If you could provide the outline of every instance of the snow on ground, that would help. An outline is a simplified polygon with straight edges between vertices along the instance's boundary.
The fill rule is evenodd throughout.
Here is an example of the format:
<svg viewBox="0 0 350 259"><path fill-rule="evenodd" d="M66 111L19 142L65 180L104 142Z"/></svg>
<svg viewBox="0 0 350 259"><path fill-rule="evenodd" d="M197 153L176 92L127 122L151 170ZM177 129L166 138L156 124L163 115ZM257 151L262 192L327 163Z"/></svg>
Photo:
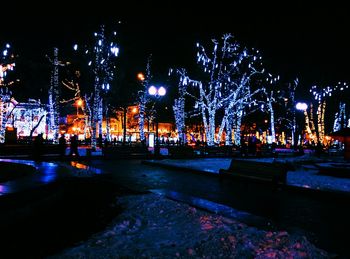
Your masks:
<svg viewBox="0 0 350 259"><path fill-rule="evenodd" d="M52 258L328 258L332 256L328 253L315 247L303 236L291 235L284 231L266 231L251 227L235 220L200 210L166 198L159 194L149 194L119 197L117 203L125 209L110 225L107 229L94 235L90 239L51 257Z"/></svg>
<svg viewBox="0 0 350 259"><path fill-rule="evenodd" d="M287 176L287 185L319 190L332 191L337 191L350 192L350 178L343 178L332 176L318 174L318 169L313 165L319 161L307 155L302 157L278 158L277 159L269 158L249 159L252 161L261 161L269 163L274 162L297 164L294 171L288 171ZM174 159L154 160L152 163L163 165L171 166L179 168L192 169L209 173L219 174L220 168L228 169L232 159L230 158L204 158L200 159ZM349 163L342 163L346 166L349 166Z"/></svg>
<svg viewBox="0 0 350 259"><path fill-rule="evenodd" d="M328 191L335 191L350 192L350 178L343 178L330 176L326 175L322 175L318 174L318 170L312 166L307 167L302 167L295 171L289 171L287 175L287 183L288 185L314 189Z"/></svg>

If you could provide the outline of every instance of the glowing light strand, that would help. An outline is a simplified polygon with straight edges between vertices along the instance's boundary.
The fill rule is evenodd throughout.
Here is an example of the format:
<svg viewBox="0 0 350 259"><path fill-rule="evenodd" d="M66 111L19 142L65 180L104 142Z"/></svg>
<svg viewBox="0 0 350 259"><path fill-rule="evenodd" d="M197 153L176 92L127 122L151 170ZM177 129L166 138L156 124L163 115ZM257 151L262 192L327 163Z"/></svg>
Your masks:
<svg viewBox="0 0 350 259"><path fill-rule="evenodd" d="M187 94L195 99L195 108L202 117L203 125L205 130L207 145L211 146L220 141L225 125L228 132L233 126L238 132L235 143L240 145L240 126L245 108L254 100L254 96L263 89L256 89L252 90L254 83L254 79L257 75L262 74L264 70L261 68L261 64L259 52L254 50L250 51L246 48L242 48L237 41L233 41L233 36L230 34L224 34L220 41L213 39L213 50L209 56L204 47L197 42L197 64L204 74L201 80L196 80L186 77L182 80L194 88L197 93L193 93L188 89ZM216 115L218 110L224 110L224 115L220 124L219 134L215 137L216 119ZM225 133L231 136L230 132Z"/></svg>
<svg viewBox="0 0 350 259"><path fill-rule="evenodd" d="M313 85L309 90L318 104L317 113L316 111L317 116L317 120L318 140L322 143L324 142L325 130L325 123L324 121L327 104L327 99L333 96L341 94L346 90L350 88L349 87L348 83L344 82L338 82L338 83L332 86L330 85L322 88L316 85Z"/></svg>
<svg viewBox="0 0 350 259"><path fill-rule="evenodd" d="M108 105L107 100L107 93L109 92L111 84L115 77L115 68L116 70L115 59L119 54L119 49L115 39L117 34L115 31L107 38L105 31L105 26L101 24L100 31L94 33L95 43L91 49L87 49L83 52L86 54L91 55L91 59L88 64L91 68L94 75L94 89L92 99L88 99L92 102L90 115L91 127L91 146L94 150L97 146L97 141L96 136L98 127L98 135L101 141L102 139L102 125L103 115L106 114ZM80 49L76 43L73 48L76 50ZM109 133L111 129L106 129L107 133ZM111 136L107 136L108 140ZM107 127L110 125L108 122Z"/></svg>
<svg viewBox="0 0 350 259"><path fill-rule="evenodd" d="M146 106L149 100L148 95L148 88L152 79L151 68L152 59L152 55L149 55L146 66L146 73L143 79L142 81L141 79L142 89L138 92L138 96L139 116L139 122L138 120L139 125L140 135L140 140L143 141L145 140L145 133L144 129L146 110ZM148 117L148 120L150 120L150 117Z"/></svg>
<svg viewBox="0 0 350 259"><path fill-rule="evenodd" d="M51 134L52 134L54 143L57 143L58 139L59 131L58 133L59 127L59 107L60 109L59 102L60 95L59 84L59 70L58 66L62 64L59 63L58 56L58 48L54 48L54 52L53 59L52 61L49 57L49 60L52 66L50 85L49 94L49 110L50 114L49 121L49 127Z"/></svg>
<svg viewBox="0 0 350 259"><path fill-rule="evenodd" d="M10 45L6 43L5 48L2 52L2 56L0 56L0 143L5 143L5 135L6 125L8 121L10 112L11 112L10 108L11 98L12 93L7 86L11 85L14 81L7 82L6 79L7 75L7 71L13 71L15 64L14 59L14 55L10 53Z"/></svg>
<svg viewBox="0 0 350 259"><path fill-rule="evenodd" d="M186 74L186 70L182 68L183 69L177 69L176 72L179 77L178 86L178 91L179 97L174 100L173 109L175 120L176 126L180 141L181 144L185 144L187 141L186 134L185 117L186 119L185 107L185 103L186 89L188 86L188 82L189 82L188 78Z"/></svg>

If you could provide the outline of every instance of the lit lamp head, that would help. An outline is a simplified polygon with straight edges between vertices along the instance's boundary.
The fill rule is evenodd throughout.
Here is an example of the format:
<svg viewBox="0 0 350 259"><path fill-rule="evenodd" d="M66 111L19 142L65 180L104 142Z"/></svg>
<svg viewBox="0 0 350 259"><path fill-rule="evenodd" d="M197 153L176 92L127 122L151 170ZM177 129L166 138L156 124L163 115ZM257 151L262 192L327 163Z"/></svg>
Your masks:
<svg viewBox="0 0 350 259"><path fill-rule="evenodd" d="M140 81L144 81L145 79L144 74L143 73L139 73L138 72L137 77Z"/></svg>
<svg viewBox="0 0 350 259"><path fill-rule="evenodd" d="M83 104L83 103L82 99L78 99L77 102L77 106L82 106Z"/></svg>
<svg viewBox="0 0 350 259"><path fill-rule="evenodd" d="M299 110L303 111L307 110L308 106L306 103L304 103L298 102L296 105L296 109Z"/></svg>
<svg viewBox="0 0 350 259"><path fill-rule="evenodd" d="M158 95L160 96L164 96L166 93L166 89L165 88L161 86L161 87L158 88Z"/></svg>
<svg viewBox="0 0 350 259"><path fill-rule="evenodd" d="M153 96L159 96L161 97L165 95L166 93L166 89L162 86L158 88L157 88L154 86L150 86L148 90L148 93Z"/></svg>
<svg viewBox="0 0 350 259"><path fill-rule="evenodd" d="M157 93L157 88L154 86L150 86L148 90L148 93L153 96L154 95L158 94Z"/></svg>

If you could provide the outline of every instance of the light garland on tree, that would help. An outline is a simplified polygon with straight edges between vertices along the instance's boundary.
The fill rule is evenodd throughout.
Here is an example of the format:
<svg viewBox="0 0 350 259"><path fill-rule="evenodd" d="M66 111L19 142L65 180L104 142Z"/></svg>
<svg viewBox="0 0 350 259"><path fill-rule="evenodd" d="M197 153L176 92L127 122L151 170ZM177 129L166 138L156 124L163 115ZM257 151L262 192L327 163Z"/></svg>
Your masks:
<svg viewBox="0 0 350 259"><path fill-rule="evenodd" d="M345 82L338 82L337 84L333 86L329 86L322 88L318 87L320 86L315 85L311 87L310 92L314 97L314 98L318 103L317 114L318 136L318 140L322 143L324 142L325 130L325 123L324 121L326 109L326 104L327 98L332 97L333 95L341 93L347 89L349 89L349 85Z"/></svg>
<svg viewBox="0 0 350 259"><path fill-rule="evenodd" d="M210 147L219 141L226 125L226 134L230 136L233 127L235 130L235 144L240 145L240 128L244 114L244 110L255 103L254 95L263 90L263 87L253 90L253 86L256 82L255 80L257 75L261 75L264 71L261 61L262 59L258 50L243 48L237 41L233 41L233 36L230 34L224 34L220 41L212 40L213 46L213 50L209 56L203 46L197 43L197 63L204 73L203 80L194 80L187 78L188 83L196 88L199 96L188 94L195 98L196 102L195 107L201 114L206 135L207 143ZM218 110L223 110L224 114L220 124L219 133L215 138L216 116ZM231 144L228 137L226 144Z"/></svg>
<svg viewBox="0 0 350 259"><path fill-rule="evenodd" d="M8 71L13 71L15 64L14 59L14 55L10 53L10 44L6 44L4 49L1 51L0 62L0 143L5 143L5 138L6 124L8 120L10 112L9 108L9 104L11 101L11 97L12 93L7 87L14 83L11 81L6 81Z"/></svg>
<svg viewBox="0 0 350 259"><path fill-rule="evenodd" d="M138 97L139 115L139 119L138 124L139 122L140 138L140 139L142 143L145 139L145 134L144 130L145 118L146 106L149 100L148 92L148 88L152 79L151 68L152 56L151 54L148 58L146 66L146 73L144 76L141 72L139 75L139 78L137 78L141 81L142 87L142 88L138 93ZM149 121L150 119L150 115L148 119Z"/></svg>
<svg viewBox="0 0 350 259"><path fill-rule="evenodd" d="M333 126L333 132L341 130L343 128L347 127L346 114L346 108L345 110L346 104L341 102L340 101L339 108L339 113L338 111L335 115L335 118Z"/></svg>
<svg viewBox="0 0 350 259"><path fill-rule="evenodd" d="M94 87L90 116L92 130L91 139L91 146L94 150L97 145L97 141L96 137L97 133L97 124L98 126L98 136L102 141L102 126L103 114L106 114L108 105L106 97L110 89L110 85L115 77L115 59L119 54L119 49L115 39L117 34L115 31L107 38L104 25L102 25L99 32L94 32L95 43L92 49L85 49L85 54L91 54L91 60L87 62L91 68L94 75ZM78 50L78 44L74 45L74 50ZM111 129L107 129L107 133L109 133ZM107 127L110 127L109 123L107 123ZM111 136L107 136L108 139Z"/></svg>
<svg viewBox="0 0 350 259"><path fill-rule="evenodd" d="M62 64L59 63L58 56L58 48L54 48L54 53L52 61L49 57L49 60L52 65L51 78L50 82L49 97L49 110L50 114L49 121L49 127L54 143L57 143L58 139L59 132L59 119L60 115L59 108L60 108L59 103L60 94L59 83L59 71L58 66Z"/></svg>
<svg viewBox="0 0 350 259"><path fill-rule="evenodd" d="M176 127L180 139L180 143L181 143L185 144L187 141L186 134L185 117L186 119L185 106L185 97L187 92L188 82L188 78L186 74L186 71L183 67L182 69L178 69L177 68L176 73L179 77L178 86L178 92L179 96L174 101L173 109ZM169 71L169 76L175 71L171 68Z"/></svg>
<svg viewBox="0 0 350 259"><path fill-rule="evenodd" d="M270 130L271 128L270 134L272 143L276 143L275 123L275 114L273 104L276 103L278 98L281 98L279 97L274 96L280 92L276 90L276 85L280 78L279 76L272 76L269 72L266 80L270 87L269 86L267 91L265 87L265 91L267 107L268 112L269 110L270 116Z"/></svg>

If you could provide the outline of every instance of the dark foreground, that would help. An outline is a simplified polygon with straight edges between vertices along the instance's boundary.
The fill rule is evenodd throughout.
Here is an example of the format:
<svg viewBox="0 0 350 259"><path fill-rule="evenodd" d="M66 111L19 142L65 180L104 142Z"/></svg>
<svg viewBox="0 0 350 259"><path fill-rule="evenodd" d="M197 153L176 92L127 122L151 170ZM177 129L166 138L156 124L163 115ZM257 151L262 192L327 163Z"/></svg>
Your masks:
<svg viewBox="0 0 350 259"><path fill-rule="evenodd" d="M226 217L172 200L148 191L154 187L172 189L176 188L170 184L176 184L179 192L188 189L192 194L196 192L194 183L197 182L206 187L211 186L211 192L215 194L216 183L222 190L223 184L209 177L202 177L165 170L159 170L136 163L122 163L120 161L110 164L103 162L112 175L87 178L71 178L57 181L28 193L22 193L3 198L0 204L0 230L2 234L0 240L2 255L6 258L40 258L50 256L58 258L141 258L172 258L176 257L205 258L240 258L244 257L269 258L329 258L335 255L319 249L302 234L290 233L282 229L261 229L231 218ZM244 182L242 192L250 193L248 186ZM132 191L124 186L138 186L138 191ZM240 197L239 191L231 197ZM236 186L229 183L230 189ZM252 203L245 201L246 206Z"/></svg>
<svg viewBox="0 0 350 259"><path fill-rule="evenodd" d="M1 255L5 258L18 258L24 256L27 258L40 258L57 252L66 247L86 239L92 234L103 229L121 210L114 203L116 197L127 194L128 191L109 184L105 181L89 178L85 179L72 179L54 183L28 193L22 193L7 198L0 203L0 227L1 235L0 239Z"/></svg>
<svg viewBox="0 0 350 259"><path fill-rule="evenodd" d="M58 183L39 191L46 197L34 200L34 195L21 197L16 209L9 204L3 204L2 211L8 211L12 208L12 212L2 214L0 222L7 222L6 226L1 224L1 246L3 258L40 258L44 257L63 258L174 258L178 257L187 258L263 258L328 258L332 256L326 252L317 248L303 236L291 235L285 231L273 231L261 230L247 225L236 220L200 210L182 203L170 200L160 195L149 193L136 193L96 179L76 179L62 183Z"/></svg>

